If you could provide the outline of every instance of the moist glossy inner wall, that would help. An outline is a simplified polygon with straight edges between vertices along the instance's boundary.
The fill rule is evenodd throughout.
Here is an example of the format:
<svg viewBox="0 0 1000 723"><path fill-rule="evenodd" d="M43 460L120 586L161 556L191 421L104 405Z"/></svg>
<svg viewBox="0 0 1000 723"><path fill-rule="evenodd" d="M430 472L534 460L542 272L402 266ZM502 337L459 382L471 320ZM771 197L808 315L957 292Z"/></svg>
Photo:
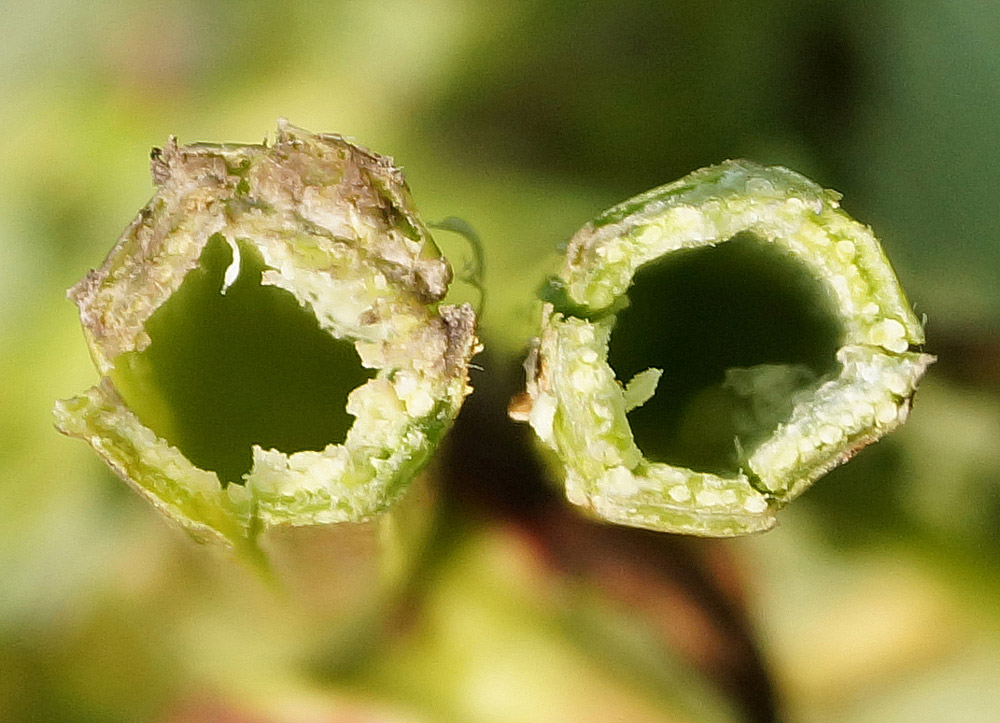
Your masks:
<svg viewBox="0 0 1000 723"><path fill-rule="evenodd" d="M188 273L179 289L145 324L152 343L142 352L124 354L117 361L111 380L141 421L178 448L195 466L218 473L223 484L240 483L252 465L251 448L254 444L288 453L322 449L331 443L342 443L354 419L345 410L348 394L373 374L363 368L352 342L333 338L320 328L314 316L286 290L260 285L263 263L252 247L241 243L240 274L223 295L224 275L234 255L224 239L217 235L210 238L197 267Z"/></svg>
<svg viewBox="0 0 1000 723"><path fill-rule="evenodd" d="M827 289L786 252L749 234L742 234L718 246L675 253L638 271L628 293L630 305L618 314L609 349L609 361L622 383L651 366L664 370L654 397L628 415L637 445L648 459L719 474L736 474L748 454L784 419L767 419L747 425L748 408L791 411L790 398L838 372L835 354L844 334ZM763 380L757 386L780 398L763 400L739 396L726 370L750 367L750 372L735 372Z"/></svg>

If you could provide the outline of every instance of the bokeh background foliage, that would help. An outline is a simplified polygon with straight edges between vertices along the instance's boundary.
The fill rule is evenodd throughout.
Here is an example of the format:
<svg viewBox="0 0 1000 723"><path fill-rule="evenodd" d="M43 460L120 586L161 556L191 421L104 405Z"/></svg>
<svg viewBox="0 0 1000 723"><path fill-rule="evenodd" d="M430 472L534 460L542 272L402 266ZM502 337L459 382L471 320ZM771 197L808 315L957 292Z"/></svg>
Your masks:
<svg viewBox="0 0 1000 723"><path fill-rule="evenodd" d="M185 720L763 720L775 707L788 721L993 720L1000 697L1000 237L995 221L1000 177L1000 5L963 0L790 1L521 0L223 1L8 0L0 5L0 706L0 720ZM84 445L55 435L49 418L51 400L85 389L95 378L65 289L98 261L152 191L145 157L172 132L182 141L259 141L280 115L310 130L340 132L401 162L425 219L459 215L480 231L488 258L483 367L446 461L458 509L469 512L426 577L413 613L350 664L312 665L325 614L283 606L244 572L171 530L103 468ZM553 521L543 536L517 515L539 493L525 477L527 446L504 419L504 399L520 383L516 366L530 329L533 296L558 245L593 214L625 197L729 156L785 164L845 194L844 207L879 233L918 311L928 314L929 350L939 355L906 428L834 473L785 513L783 526L761 538L724 542L641 539L619 563L643 574L630 616L622 614L622 580L581 552L607 550L595 525L576 547L567 543L578 523ZM698 624L710 597L689 594L687 608L666 603L690 566L729 594L757 655L747 658L769 682L769 693L716 673ZM459 239L439 235L458 267L468 252ZM462 446L486 428L497 444Z"/></svg>

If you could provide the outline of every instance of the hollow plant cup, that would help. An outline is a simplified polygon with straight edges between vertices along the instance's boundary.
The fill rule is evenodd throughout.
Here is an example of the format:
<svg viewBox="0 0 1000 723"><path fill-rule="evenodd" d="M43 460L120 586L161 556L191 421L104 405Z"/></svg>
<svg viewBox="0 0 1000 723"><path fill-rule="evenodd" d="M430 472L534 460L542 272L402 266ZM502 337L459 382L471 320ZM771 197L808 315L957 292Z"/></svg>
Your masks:
<svg viewBox="0 0 1000 723"><path fill-rule="evenodd" d="M805 491L816 479L905 421L917 383L934 358L917 350L925 336L874 234L839 208L839 194L822 188L792 170L730 160L628 200L600 214L571 238L559 272L545 289L540 329L526 363L527 391L511 404L511 416L529 423L546 449L569 500L600 518L624 525L705 536L730 536L767 530L776 523L775 512ZM668 439L669 454L643 454L634 414L671 380L672 369L652 365L620 380L613 364L621 319L644 313L638 300L672 292L695 328L690 337L671 341L669 323L649 311L629 339L651 338L677 358L713 331L708 312L699 315L726 284L744 284L754 254L771 255L800 286L812 286L806 315L823 309L830 332L825 362L811 370L798 359L756 351L719 371L710 392L686 399L695 407L725 409L730 420L704 414L692 423L701 433L721 426L728 433L726 463L689 465ZM672 290L693 274L704 274L706 253L725 254L729 270L726 283L707 275L694 295ZM669 267L673 284L640 295L638 279L649 270ZM684 430L664 424L657 434L680 436ZM786 299L772 308L775 316L786 314ZM745 301L752 307L764 296Z"/></svg>
<svg viewBox="0 0 1000 723"><path fill-rule="evenodd" d="M343 583L326 586L350 598L353 588L379 588L402 578L431 526L434 496L426 477L414 484L469 393L468 362L479 349L471 307L443 304L452 271L419 217L401 173L392 162L335 135L315 135L280 121L273 144L179 146L174 138L152 154L152 172L157 190L100 266L71 289L101 382L81 395L57 402L54 414L59 431L84 440L123 479L167 517L201 540L222 542L264 571L295 569L298 577L342 575ZM310 556L322 563L317 571L303 561Z"/></svg>

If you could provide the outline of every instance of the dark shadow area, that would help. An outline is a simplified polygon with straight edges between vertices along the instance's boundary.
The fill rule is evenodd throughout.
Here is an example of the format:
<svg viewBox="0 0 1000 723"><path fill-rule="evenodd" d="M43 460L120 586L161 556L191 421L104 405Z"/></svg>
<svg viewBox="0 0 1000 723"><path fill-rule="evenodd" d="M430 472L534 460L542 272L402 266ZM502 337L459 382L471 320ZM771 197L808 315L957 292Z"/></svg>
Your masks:
<svg viewBox="0 0 1000 723"><path fill-rule="evenodd" d="M217 472L223 484L240 483L252 465L251 446L255 444L287 453L322 449L329 444L343 442L354 419L346 411L347 395L373 375L363 367L352 342L333 338L319 327L314 315L301 306L290 292L260 283L264 262L249 245L241 244L240 275L222 295L224 274L232 259L232 251L220 235L209 240L198 266L189 273L178 290L145 323L152 343L142 353L127 353L117 360L112 380L145 424L180 449L195 466Z"/></svg>
<svg viewBox="0 0 1000 723"><path fill-rule="evenodd" d="M842 329L833 312L833 302L825 288L805 272L800 263L778 248L746 233L715 247L677 253L639 270L628 292L630 305L618 314L609 349L609 362L623 384L642 370L653 367L664 370L654 397L628 415L637 444L647 458L703 471L726 474L737 472L742 455L767 436L790 410L791 395L838 371L835 354L842 341ZM747 368L736 380L726 371ZM786 406L778 409L772 399Z"/></svg>
<svg viewBox="0 0 1000 723"><path fill-rule="evenodd" d="M507 413L508 402L525 387L523 356L499 357L492 351L487 339L485 351L475 357L477 368L471 369L470 378L475 391L465 401L454 427L447 437L440 453L455 461L444 477L448 498L461 507L470 507L486 515L517 519L536 516L549 507L563 503L558 484L550 484L537 441L529 425L512 422Z"/></svg>

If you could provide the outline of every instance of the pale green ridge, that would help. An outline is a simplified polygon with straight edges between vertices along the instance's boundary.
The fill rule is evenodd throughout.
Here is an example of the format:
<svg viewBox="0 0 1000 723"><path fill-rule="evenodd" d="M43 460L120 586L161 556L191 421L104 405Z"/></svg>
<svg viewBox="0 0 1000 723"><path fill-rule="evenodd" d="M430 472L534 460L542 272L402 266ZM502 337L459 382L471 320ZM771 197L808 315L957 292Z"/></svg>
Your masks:
<svg viewBox="0 0 1000 723"><path fill-rule="evenodd" d="M560 275L550 285L562 294L543 306L541 331L527 364L529 409L514 416L530 423L542 443L556 454L569 500L612 522L658 530L725 537L764 530L775 525L775 511L805 491L817 478L905 421L916 385L934 357L909 349L924 342L923 330L907 302L873 232L839 210L837 193L825 190L788 169L763 167L746 161L728 161L634 198L600 215L571 238ZM756 415L777 416L775 429L749 449L739 449L740 469L732 475L717 474L646 459L635 442L626 413L651 397L656 380L642 372L624 389L608 362L608 347L619 310L628 305L626 293L638 268L674 253L717 245L746 233L782 249L827 290L842 332L835 376L808 382L793 366L727 370L725 390L754 404Z"/></svg>

